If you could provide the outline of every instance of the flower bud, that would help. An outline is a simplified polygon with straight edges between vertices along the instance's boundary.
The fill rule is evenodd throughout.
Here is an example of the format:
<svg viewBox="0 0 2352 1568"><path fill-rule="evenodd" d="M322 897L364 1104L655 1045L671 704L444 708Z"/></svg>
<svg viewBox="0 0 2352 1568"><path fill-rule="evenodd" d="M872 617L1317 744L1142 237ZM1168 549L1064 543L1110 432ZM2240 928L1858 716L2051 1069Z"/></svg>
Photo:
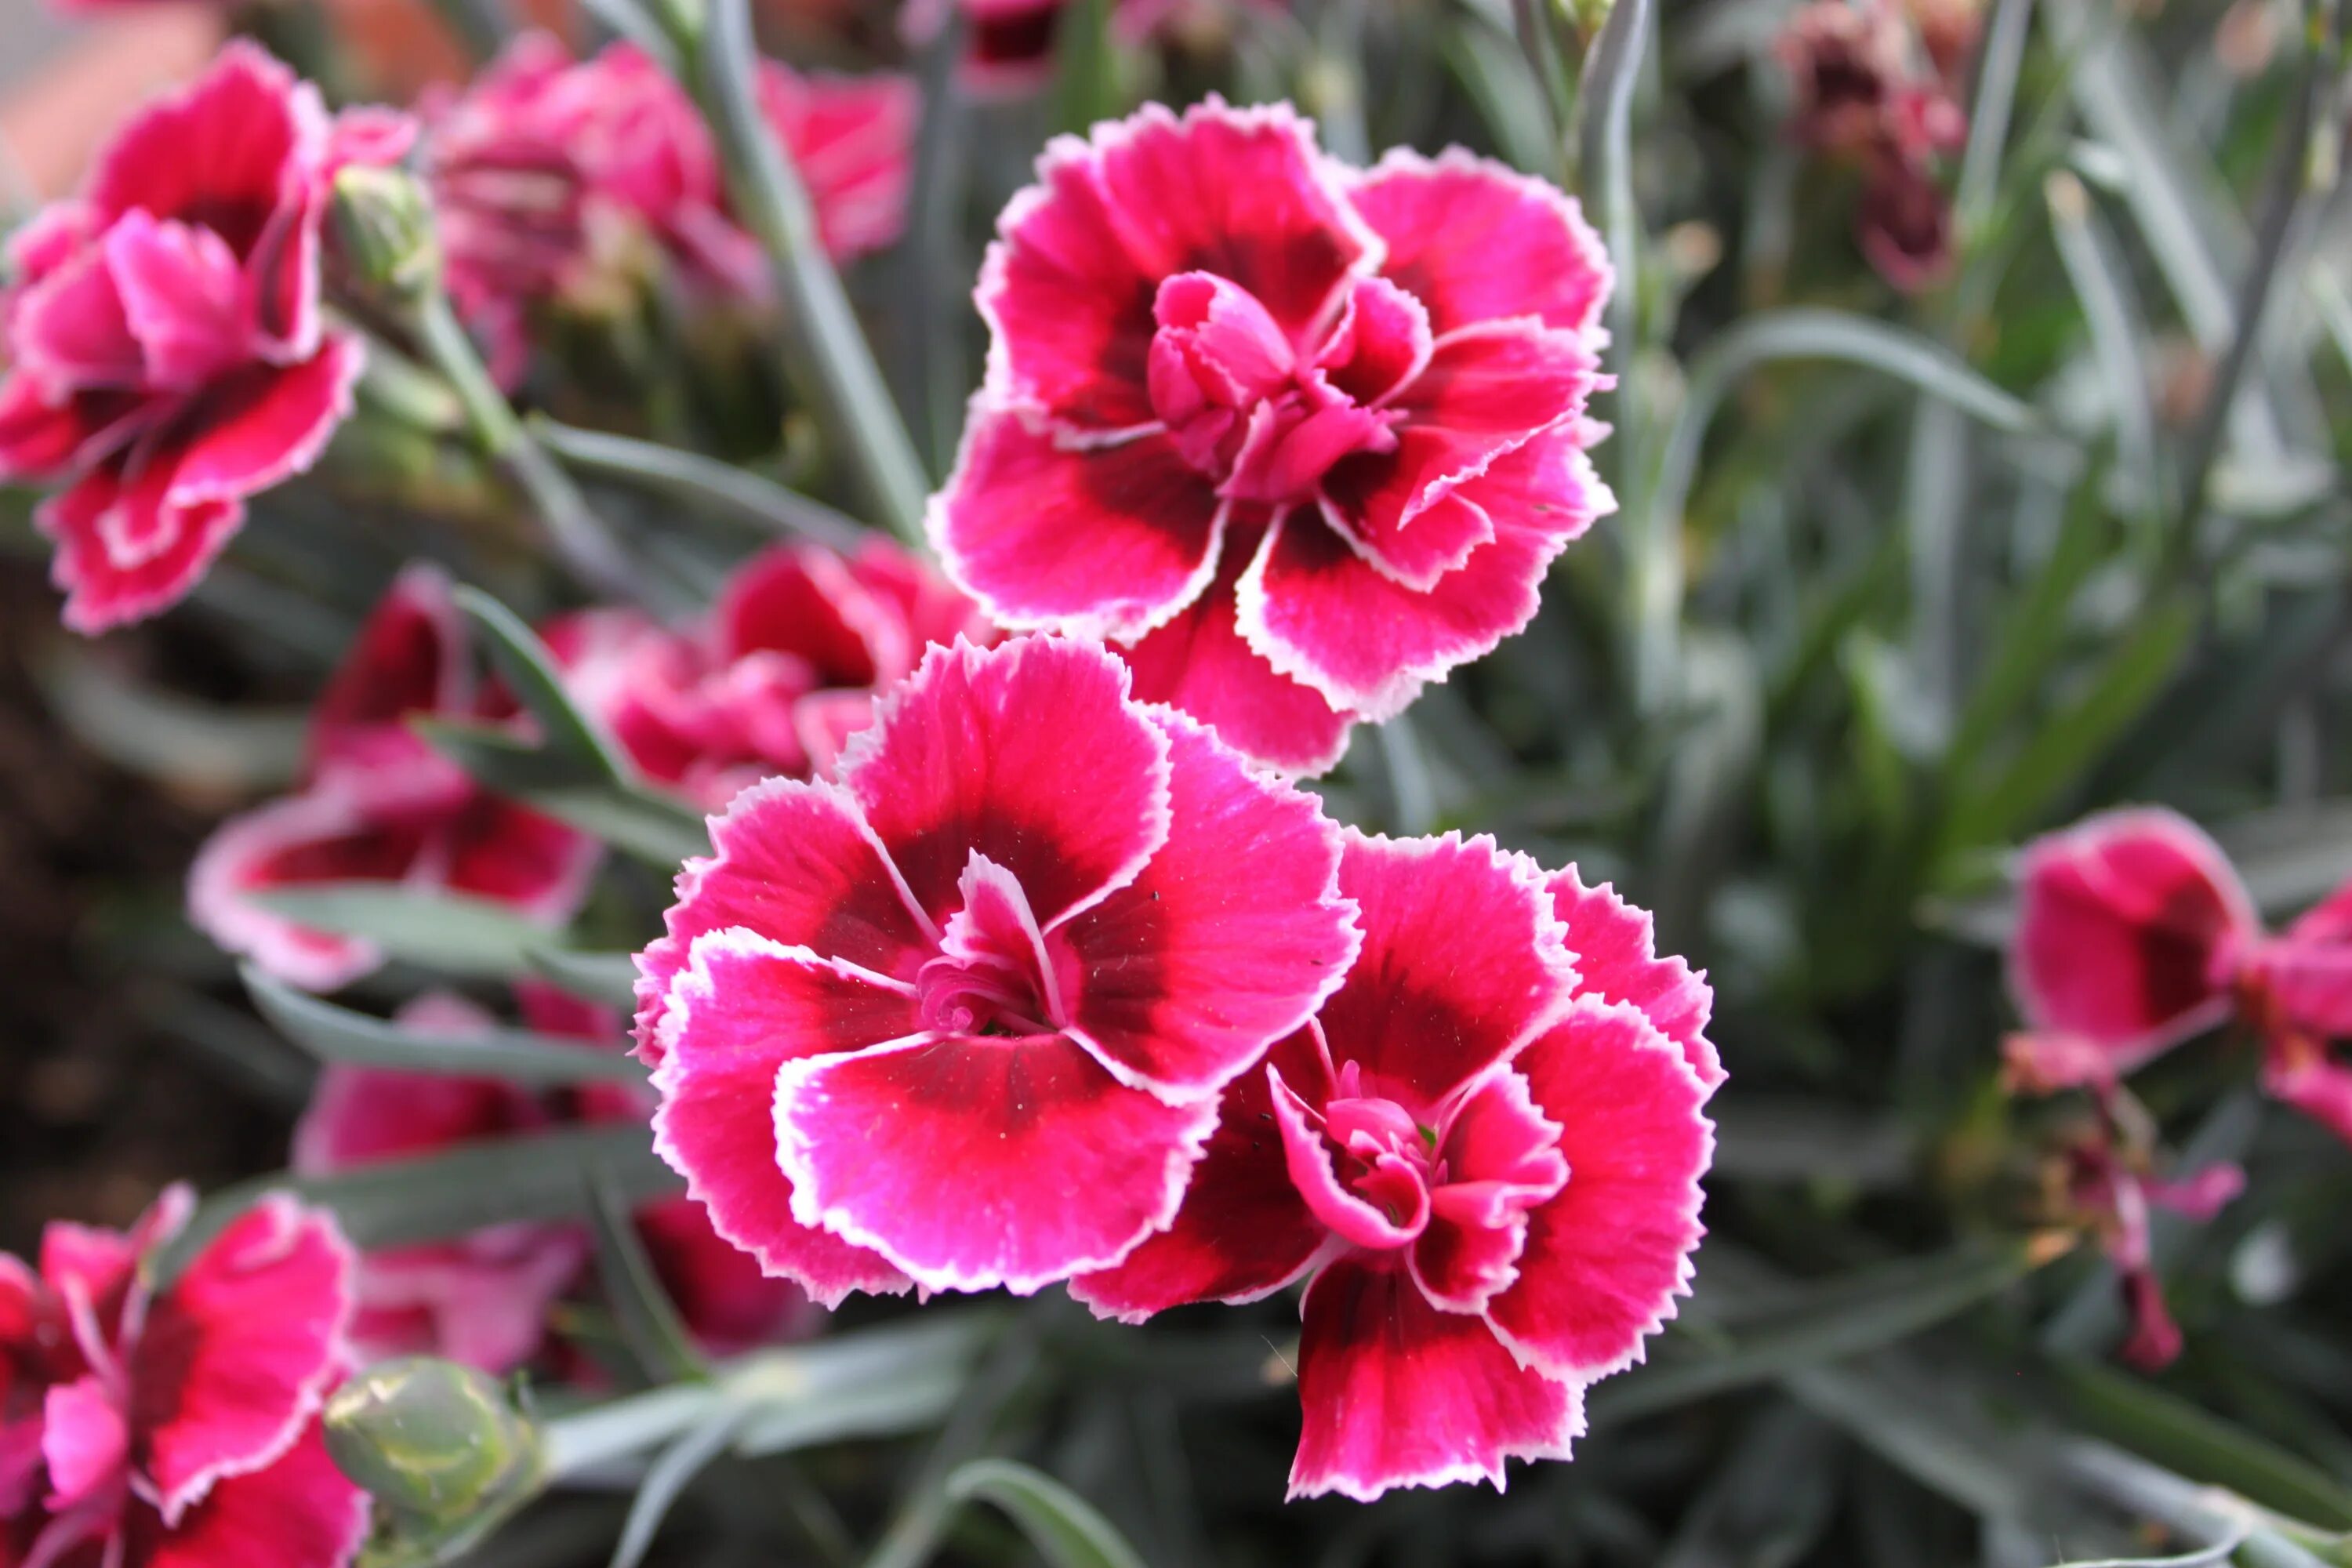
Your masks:
<svg viewBox="0 0 2352 1568"><path fill-rule="evenodd" d="M543 1450L537 1427L512 1405L500 1384L483 1373L446 1361L418 1355L378 1363L344 1384L328 1402L324 1414L325 1442L337 1466L396 1519L425 1525L447 1524L489 1513L502 1513L536 1491L543 1477Z"/></svg>
<svg viewBox="0 0 2352 1568"><path fill-rule="evenodd" d="M442 258L430 197L422 184L405 170L353 164L340 171L334 178L332 212L341 266L353 284L362 290L405 300L416 300L440 287Z"/></svg>

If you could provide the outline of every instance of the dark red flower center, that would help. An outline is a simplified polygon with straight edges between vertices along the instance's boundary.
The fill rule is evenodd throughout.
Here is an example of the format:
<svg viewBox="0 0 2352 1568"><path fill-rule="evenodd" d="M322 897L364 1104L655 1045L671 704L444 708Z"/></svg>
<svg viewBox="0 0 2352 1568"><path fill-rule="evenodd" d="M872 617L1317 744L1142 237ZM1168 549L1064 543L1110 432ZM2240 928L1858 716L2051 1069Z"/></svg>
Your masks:
<svg viewBox="0 0 2352 1568"><path fill-rule="evenodd" d="M1206 272L1169 277L1160 287L1153 311L1158 324L1146 367L1151 404L1187 463L1216 481L1220 495L1277 505L1310 499L1331 467L1352 453L1393 451L1400 416L1380 405L1425 362L1430 339L1426 317L1418 303L1381 279L1360 283L1328 328L1313 331L1311 344L1296 343L1261 300L1237 283Z"/></svg>
<svg viewBox="0 0 2352 1568"><path fill-rule="evenodd" d="M1040 934L1024 893L1012 876L974 852L961 881L966 905L949 920L941 936L940 955L924 963L916 976L919 1016L923 1028L966 1036L1022 1037L1057 1033L1065 1016Z"/></svg>
<svg viewBox="0 0 2352 1568"><path fill-rule="evenodd" d="M1421 1125L1398 1101L1376 1097L1350 1096L1330 1100L1324 1110L1326 1134L1349 1156L1340 1173L1359 1195L1380 1209L1400 1229L1417 1232L1427 1220L1431 1191L1447 1183L1447 1163L1438 1156L1436 1131ZM1354 1064L1350 1063L1343 1077L1342 1089L1353 1088Z"/></svg>

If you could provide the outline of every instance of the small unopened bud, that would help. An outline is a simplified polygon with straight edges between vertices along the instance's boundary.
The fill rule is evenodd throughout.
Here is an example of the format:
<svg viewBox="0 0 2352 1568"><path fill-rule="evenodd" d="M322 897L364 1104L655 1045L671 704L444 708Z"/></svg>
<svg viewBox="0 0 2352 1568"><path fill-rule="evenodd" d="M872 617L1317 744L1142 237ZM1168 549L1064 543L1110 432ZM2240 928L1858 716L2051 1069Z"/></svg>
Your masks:
<svg viewBox="0 0 2352 1568"><path fill-rule="evenodd" d="M415 300L440 287L442 260L430 197L419 180L402 169L353 164L340 171L334 178L332 213L341 264L359 289L403 300Z"/></svg>
<svg viewBox="0 0 2352 1568"><path fill-rule="evenodd" d="M404 1357L379 1363L345 1384L328 1402L323 1418L329 1453L346 1476L371 1494L394 1519L430 1527L503 1512L534 1494L543 1478L543 1451L536 1425L514 1407L499 1382L476 1370L430 1357Z"/></svg>

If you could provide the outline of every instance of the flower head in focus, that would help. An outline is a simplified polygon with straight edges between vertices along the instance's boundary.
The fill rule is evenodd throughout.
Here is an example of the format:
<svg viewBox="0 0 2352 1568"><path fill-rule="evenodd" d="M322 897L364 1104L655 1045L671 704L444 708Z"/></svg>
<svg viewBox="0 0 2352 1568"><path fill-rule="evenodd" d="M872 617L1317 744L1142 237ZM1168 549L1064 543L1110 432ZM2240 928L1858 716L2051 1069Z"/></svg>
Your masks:
<svg viewBox="0 0 2352 1568"><path fill-rule="evenodd" d="M830 1304L852 1290L1012 1289L1020 1292L1118 1260L1171 1217L1217 1114L1218 1091L1313 1014L1354 955L1352 910L1335 890L1339 837L1308 796L1249 771L1240 756L1181 714L1134 701L1125 668L1097 646L1029 636L990 648L933 647L845 752L836 784L772 780L743 792L713 825L714 856L687 863L665 936L640 955L638 1039L660 1095L655 1142L722 1235Z"/></svg>
<svg viewBox="0 0 2352 1568"><path fill-rule="evenodd" d="M1072 1289L1101 1314L1133 1321L1192 1300L1252 1300L1307 1276L1298 1380L1306 1424L1289 1482L1293 1497L1336 1491L1367 1501L1391 1488L1502 1479L1506 1458L1564 1458L1582 1426L1583 1388L1635 1361L1687 1286L1713 1134L1703 1107L1723 1073L1706 1032L1711 994L1680 960L1654 954L1648 916L1570 870L1553 878L1484 839L1386 840L1349 832L1339 885L1361 909L1362 954L1319 1015L1228 1090L1218 1128L1173 1225L1114 1268L1076 1280Z"/></svg>
<svg viewBox="0 0 2352 1568"><path fill-rule="evenodd" d="M551 923L569 917L583 895L600 852L595 841L551 818L488 794L409 727L415 716L506 722L513 708L499 690L477 683L448 580L436 567L414 566L404 572L370 616L315 710L298 792L230 819L202 847L189 873L190 920L225 949L247 956L275 978L310 989L333 990L378 966L379 952L361 939L310 929L266 906L256 895L321 883L376 882L457 892L491 900Z"/></svg>
<svg viewBox="0 0 2352 1568"><path fill-rule="evenodd" d="M1115 640L1134 669L1138 695L1184 709L1250 756L1290 773L1318 773L1338 760L1352 722L1391 718L1454 666L1484 654L1533 617L1544 569L1612 500L1584 456L1601 432L1583 412L1596 384L1609 268L1574 202L1549 186L1458 152L1434 160L1396 152L1370 171L1341 168L1315 149L1309 125L1286 106L1237 110L1214 98L1178 117L1160 106L1047 147L1036 184L1006 207L978 290L993 337L988 374L971 405L957 468L929 518L948 572L1001 624Z"/></svg>
<svg viewBox="0 0 2352 1568"><path fill-rule="evenodd" d="M139 110L104 148L83 195L45 208L13 237L8 253L16 280L0 306L9 371L0 384L0 480L63 485L36 516L57 547L52 577L67 594L66 624L88 634L153 614L184 596L243 523L246 500L310 467L350 407L362 357L359 337L327 325L320 310L322 233L332 174L346 163L389 163L404 152L412 131L405 118L368 109L331 115L314 89L252 44L232 42L198 81Z"/></svg>
<svg viewBox="0 0 2352 1568"><path fill-rule="evenodd" d="M927 647L965 638L983 645L995 635L968 601L907 551L877 537L848 556L813 543L777 546L745 563L728 580L706 626L688 633L665 627L635 610L604 607L563 617L547 629L549 645L568 665L572 689L600 715L647 777L679 789L708 810L719 810L741 788L769 774L802 777L830 772L849 737L872 721L876 694L910 674Z"/></svg>
<svg viewBox="0 0 2352 1568"><path fill-rule="evenodd" d="M330 1216L274 1194L236 1217L160 1289L152 1280L158 1253L187 1225L194 1197L175 1185L126 1234L58 1222L47 1226L36 1268L0 1254L0 1562L29 1567L86 1563L131 1568L344 1568L366 1532L366 1499L327 1458L317 1419L323 1399L343 1374L352 1255Z"/></svg>

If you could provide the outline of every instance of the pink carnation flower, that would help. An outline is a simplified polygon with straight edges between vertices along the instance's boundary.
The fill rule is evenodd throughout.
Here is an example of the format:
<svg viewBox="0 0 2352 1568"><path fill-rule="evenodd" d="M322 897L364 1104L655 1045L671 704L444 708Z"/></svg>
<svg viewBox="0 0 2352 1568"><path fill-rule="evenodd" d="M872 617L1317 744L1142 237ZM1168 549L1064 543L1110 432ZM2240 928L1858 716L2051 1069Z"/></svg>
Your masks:
<svg viewBox="0 0 2352 1568"><path fill-rule="evenodd" d="M875 693L910 674L927 647L966 637L982 644L995 635L967 600L901 548L877 538L849 558L814 544L780 546L739 568L721 592L709 624L689 634L669 629L634 611L608 607L565 617L549 629L549 643L569 664L574 690L600 714L644 773L715 811L757 778L776 774L803 777L830 771L847 739L872 721Z"/></svg>
<svg viewBox="0 0 2352 1568"><path fill-rule="evenodd" d="M1361 910L1362 953L1319 1015L1228 1090L1221 1121L1173 1225L1113 1269L1079 1279L1072 1290L1101 1314L1132 1321L1187 1301L1257 1300L1307 1274L1298 1376L1306 1424L1289 1483L1292 1497L1336 1491L1368 1501L1389 1489L1485 1478L1501 1487L1506 1458L1568 1458L1588 1384L1633 1363L1686 1289L1713 1134L1702 1107L1724 1074L1705 1035L1711 994L1680 960L1655 956L1648 916L1569 870L1552 878L1481 837L1393 841L1349 832L1339 886Z"/></svg>
<svg viewBox="0 0 2352 1568"><path fill-rule="evenodd" d="M1354 956L1352 910L1335 890L1339 836L1307 795L1247 770L1239 755L1181 714L1132 700L1126 669L1097 646L1028 637L990 649L934 647L845 752L836 784L773 780L744 792L713 825L714 857L688 862L665 935L640 956L639 1048L656 1066L656 1148L682 1173L719 1233L830 1305L850 1291L1008 1288L1020 1292L1118 1260L1171 1218L1217 1114L1217 1091L1313 1014Z"/></svg>
<svg viewBox="0 0 2352 1568"><path fill-rule="evenodd" d="M1340 167L1316 151L1309 125L1286 106L1237 110L1214 99L1178 118L1159 106L1048 147L1034 185L1006 208L977 296L994 333L988 377L972 403L958 466L929 521L949 571L998 623L1118 640L1135 670L1137 693L1185 709L1245 753L1290 773L1315 773L1338 760L1351 721L1393 717L1433 680L1528 624L1546 566L1612 501L1586 460L1609 268L1573 201L1549 186L1456 151L1434 160L1399 151L1368 172Z"/></svg>
<svg viewBox="0 0 2352 1568"><path fill-rule="evenodd" d="M762 250L731 216L717 148L695 103L655 60L623 42L576 63L553 37L534 33L520 38L460 96L430 107L426 159L444 226L450 290L509 365L518 351L521 312L533 300L586 286L630 234L648 235L698 286L759 301L771 290ZM761 61L758 86L764 116L808 187L826 249L840 260L889 245L903 228L919 99L905 76L803 77L779 62Z"/></svg>
<svg viewBox="0 0 2352 1568"><path fill-rule="evenodd" d="M934 38L953 13L961 9L967 32L958 69L959 85L983 99L1033 92L1051 81L1058 28L1069 0L909 0L901 14L901 32L917 46ZM1116 0L1111 19L1113 37L1129 47L1145 42L1154 34L1192 19L1213 23L1233 6L1225 0ZM1281 11L1285 0L1248 0L1260 10Z"/></svg>
<svg viewBox="0 0 2352 1568"><path fill-rule="evenodd" d="M412 1352L436 1354L500 1374L531 1359L544 1345L553 1305L580 1282L592 1245L581 1226L516 1222L450 1240L371 1250L360 1259L352 1340L363 1360ZM303 1173L329 1173L573 1121L644 1121L651 1112L649 1096L619 1084L595 1084L558 1094L539 1095L500 1079L417 1075L338 1064L324 1069L295 1134L293 1167ZM671 1198L641 1207L634 1217L656 1272L689 1331L710 1350L725 1354L813 1328L813 1305L790 1282L765 1278L751 1260L716 1236L698 1205ZM516 986L526 1024L541 1032L613 1048L624 1037L619 1015L526 982ZM404 1026L459 1040L488 1034L496 1021L477 1005L447 994L418 997L396 1016Z"/></svg>
<svg viewBox="0 0 2352 1568"><path fill-rule="evenodd" d="M151 1282L155 1253L184 1228L194 1203L189 1189L175 1185L126 1234L58 1222L46 1227L37 1270L0 1254L0 1562L26 1568L83 1563L133 1568L340 1568L352 1560L366 1530L367 1500L328 1459L316 1418L325 1395L342 1374L352 1256L330 1216L275 1195L233 1221L159 1292Z"/></svg>
<svg viewBox="0 0 2352 1568"><path fill-rule="evenodd" d="M349 408L362 357L359 337L323 326L320 306L321 228L332 174L343 162L390 162L410 137L406 120L371 110L330 116L314 89L254 46L232 42L196 84L142 109L106 145L84 195L47 207L13 239L9 256L18 278L0 322L11 367L0 388L0 481L64 482L36 515L58 548L52 576L67 594L66 624L88 634L155 613L184 597L242 524L245 499L310 468Z"/></svg>
<svg viewBox="0 0 2352 1568"><path fill-rule="evenodd" d="M254 895L314 884L366 881L444 889L495 900L552 924L569 917L583 895L600 851L596 842L539 813L491 796L409 728L413 716L504 721L513 710L499 693L477 687L447 579L435 567L405 570L371 616L313 714L309 751L297 792L225 822L200 850L190 870L189 918L226 950L247 956L276 978L311 989L331 990L377 967L382 955L362 939L307 929L258 902Z"/></svg>
<svg viewBox="0 0 2352 1568"><path fill-rule="evenodd" d="M2136 808L2103 814L2028 846L2021 868L2021 904L2009 954L2011 990L2030 1032L2010 1047L2026 1074L2053 1084L2110 1082L2192 1036L2234 1020L2262 1040L2265 1089L2352 1142L2352 1069L2330 1047L2352 1032L2352 881L2277 934L2265 932L2249 895L2220 847L2193 824L2167 809Z"/></svg>

